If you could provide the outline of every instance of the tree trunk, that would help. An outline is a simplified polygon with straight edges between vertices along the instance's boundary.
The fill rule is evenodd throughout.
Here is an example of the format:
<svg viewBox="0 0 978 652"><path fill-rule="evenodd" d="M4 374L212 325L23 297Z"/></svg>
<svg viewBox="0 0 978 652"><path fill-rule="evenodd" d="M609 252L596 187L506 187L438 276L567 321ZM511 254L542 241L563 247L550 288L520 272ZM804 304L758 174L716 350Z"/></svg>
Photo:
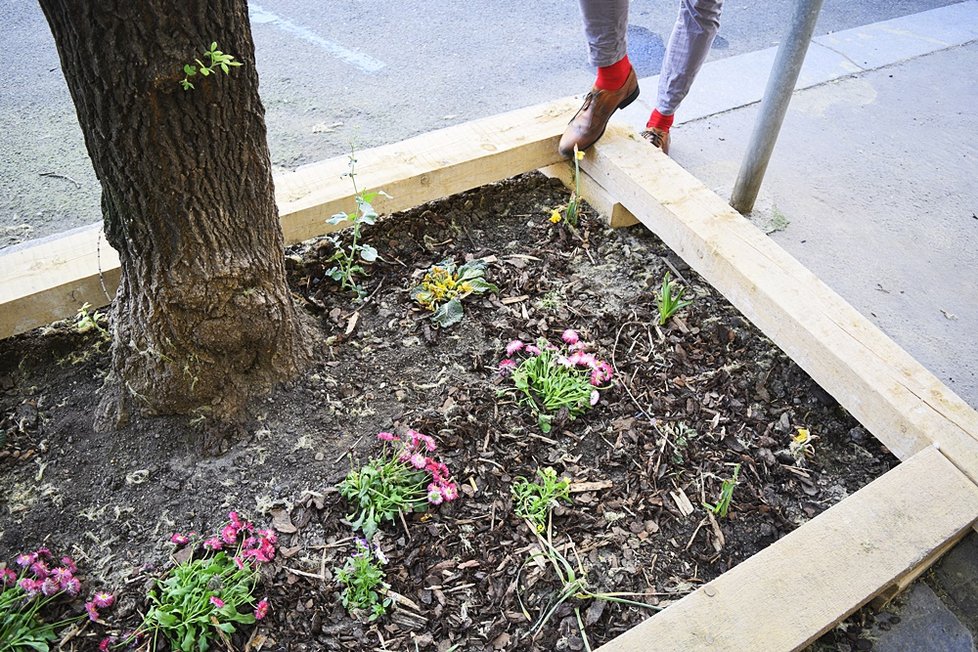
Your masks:
<svg viewBox="0 0 978 652"><path fill-rule="evenodd" d="M120 254L122 278L113 309L115 331L111 369L99 411L101 426L124 422L133 410L151 414L190 414L223 419L236 417L249 398L296 373L305 356L299 322L285 282L282 235L273 194L273 182L246 0L39 0L51 28L93 165L101 184L105 238ZM244 64L225 73L191 77L195 89L182 90L183 64L210 63L203 53L216 40L219 49Z"/></svg>

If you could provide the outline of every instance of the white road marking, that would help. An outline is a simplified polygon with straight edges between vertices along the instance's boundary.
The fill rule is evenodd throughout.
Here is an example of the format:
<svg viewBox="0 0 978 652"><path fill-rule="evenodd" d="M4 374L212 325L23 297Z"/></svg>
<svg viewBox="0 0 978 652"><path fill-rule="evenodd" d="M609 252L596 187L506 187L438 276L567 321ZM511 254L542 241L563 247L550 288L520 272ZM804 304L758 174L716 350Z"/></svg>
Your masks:
<svg viewBox="0 0 978 652"><path fill-rule="evenodd" d="M307 28L293 22L265 9L254 2L249 2L251 21L255 24L271 24L306 41L322 47L338 58L367 72L375 72L385 67L384 63L366 54L349 49L322 37Z"/></svg>

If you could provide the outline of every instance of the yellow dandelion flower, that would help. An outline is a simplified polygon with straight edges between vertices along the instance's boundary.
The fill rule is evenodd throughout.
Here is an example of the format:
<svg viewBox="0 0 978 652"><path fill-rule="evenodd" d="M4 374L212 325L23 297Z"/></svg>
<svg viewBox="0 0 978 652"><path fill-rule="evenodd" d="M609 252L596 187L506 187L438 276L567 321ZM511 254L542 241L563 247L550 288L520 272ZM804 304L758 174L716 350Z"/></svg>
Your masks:
<svg viewBox="0 0 978 652"><path fill-rule="evenodd" d="M561 221L562 217L558 209L553 209L549 218L549 222L556 224Z"/></svg>
<svg viewBox="0 0 978 652"><path fill-rule="evenodd" d="M586 152L577 150L575 146L575 156L577 160L581 160L585 157L585 153Z"/></svg>
<svg viewBox="0 0 978 652"><path fill-rule="evenodd" d="M807 442L810 438L810 434L808 430L804 428L798 428L798 434L794 438L794 442L802 443Z"/></svg>

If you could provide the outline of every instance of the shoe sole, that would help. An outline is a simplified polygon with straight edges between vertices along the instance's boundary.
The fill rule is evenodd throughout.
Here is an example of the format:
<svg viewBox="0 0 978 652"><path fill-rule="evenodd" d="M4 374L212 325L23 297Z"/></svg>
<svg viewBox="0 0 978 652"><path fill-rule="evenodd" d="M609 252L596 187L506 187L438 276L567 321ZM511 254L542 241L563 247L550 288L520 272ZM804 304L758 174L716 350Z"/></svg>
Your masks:
<svg viewBox="0 0 978 652"><path fill-rule="evenodd" d="M638 98L640 93L640 87L636 85L636 89L628 96L616 107L616 111L626 108ZM584 151L591 147L603 137L607 127L608 121L609 123L611 118L609 115L609 120L606 122L598 136L588 145L581 150ZM566 154L567 158L572 154Z"/></svg>

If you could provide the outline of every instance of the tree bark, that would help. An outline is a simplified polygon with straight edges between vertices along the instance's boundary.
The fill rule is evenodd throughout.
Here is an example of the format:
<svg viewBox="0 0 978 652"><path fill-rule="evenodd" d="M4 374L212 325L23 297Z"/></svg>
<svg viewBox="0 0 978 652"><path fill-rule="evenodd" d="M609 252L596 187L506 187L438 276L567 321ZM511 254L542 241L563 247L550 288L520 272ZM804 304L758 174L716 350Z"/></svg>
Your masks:
<svg viewBox="0 0 978 652"><path fill-rule="evenodd" d="M114 334L112 364L96 422L103 426L124 422L133 411L154 414L189 414L226 419L236 417L250 398L296 373L305 356L300 326L285 280L282 231L279 225L246 0L39 0L53 34L90 157L101 185L105 238L120 254L122 277L113 308ZM194 63L212 43L244 64L225 73L191 77L195 89L182 90L183 64Z"/></svg>

